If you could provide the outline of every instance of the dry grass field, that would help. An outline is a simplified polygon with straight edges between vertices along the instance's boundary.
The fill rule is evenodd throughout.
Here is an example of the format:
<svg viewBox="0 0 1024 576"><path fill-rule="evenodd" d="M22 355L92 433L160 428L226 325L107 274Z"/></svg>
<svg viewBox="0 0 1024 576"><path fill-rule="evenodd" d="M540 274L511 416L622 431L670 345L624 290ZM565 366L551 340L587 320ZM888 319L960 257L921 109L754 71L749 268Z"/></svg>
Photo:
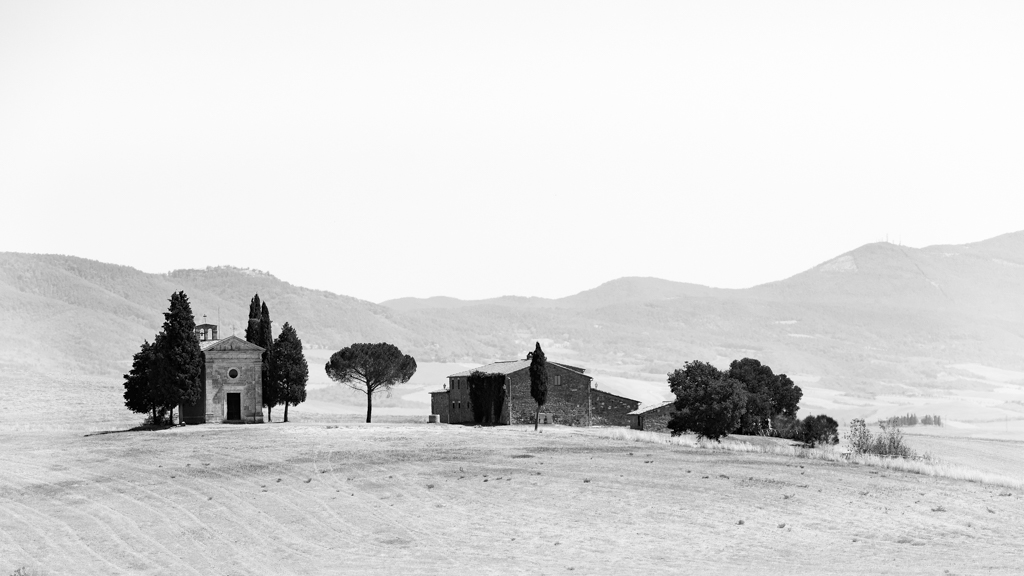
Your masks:
<svg viewBox="0 0 1024 576"><path fill-rule="evenodd" d="M480 428L418 424L291 424L256 426L209 425L148 432L83 433L27 431L0 434L0 575L25 567L36 574L518 574L680 574L1024 574L1024 502L1017 490L857 465L754 453L727 452L602 437L587 431L552 428L540 435L523 428Z"/></svg>

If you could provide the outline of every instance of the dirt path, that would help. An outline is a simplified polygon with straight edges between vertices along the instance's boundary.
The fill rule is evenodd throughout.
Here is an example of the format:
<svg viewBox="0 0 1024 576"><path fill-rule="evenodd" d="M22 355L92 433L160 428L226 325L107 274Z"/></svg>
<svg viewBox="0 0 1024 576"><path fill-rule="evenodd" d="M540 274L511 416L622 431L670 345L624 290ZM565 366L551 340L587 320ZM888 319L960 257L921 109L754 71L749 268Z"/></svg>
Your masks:
<svg viewBox="0 0 1024 576"><path fill-rule="evenodd" d="M94 435L26 433L0 435L0 576L26 566L45 574L533 573L537 574L696 573L988 574L1024 574L1024 501L1000 488L854 466L753 454L721 453L568 434L538 434L512 429L417 425L274 425L260 426L199 426L165 431Z"/></svg>

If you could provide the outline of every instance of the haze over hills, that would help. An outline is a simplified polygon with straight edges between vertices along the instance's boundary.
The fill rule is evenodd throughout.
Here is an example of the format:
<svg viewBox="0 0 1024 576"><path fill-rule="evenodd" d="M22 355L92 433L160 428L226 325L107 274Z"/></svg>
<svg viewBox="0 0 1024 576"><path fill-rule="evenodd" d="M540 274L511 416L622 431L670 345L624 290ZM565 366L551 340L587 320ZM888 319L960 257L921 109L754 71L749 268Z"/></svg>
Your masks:
<svg viewBox="0 0 1024 576"><path fill-rule="evenodd" d="M664 373L690 359L704 359L723 365L736 358L755 357L807 385L865 394L992 387L959 366L972 365L1024 372L1024 231L976 243L916 249L883 243L865 245L790 278L746 289L726 290L651 278L624 278L560 299L508 297L471 301L442 297L423 299L406 298L376 304L336 294L294 286L266 273L230 267L148 274L132 268L66 256L0 253L0 370L6 375L88 374L115 377L125 372L138 346L157 332L171 292L184 289L200 322L204 313L226 333L244 331L249 299L256 292L267 302L277 329L286 321L295 326L306 347L334 350L357 341L390 341L424 362L481 362L520 357L540 339L550 358L591 367L616 392L616 377L647 381L663 389Z"/></svg>

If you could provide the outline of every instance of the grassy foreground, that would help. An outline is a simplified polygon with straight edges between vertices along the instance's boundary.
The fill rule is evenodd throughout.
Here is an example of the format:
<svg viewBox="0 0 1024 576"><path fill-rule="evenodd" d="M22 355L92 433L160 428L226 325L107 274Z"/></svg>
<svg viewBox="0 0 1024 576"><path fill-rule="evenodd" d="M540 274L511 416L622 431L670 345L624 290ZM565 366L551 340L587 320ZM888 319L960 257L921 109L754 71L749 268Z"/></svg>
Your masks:
<svg viewBox="0 0 1024 576"><path fill-rule="evenodd" d="M524 429L401 424L277 424L262 426L209 425L158 431L91 435L26 432L0 435L0 576L24 567L37 574L427 574L472 573L597 574L660 573L781 574L1015 574L1024 573L1024 503L1016 489L901 471L760 452L709 450L684 444L641 442L605 434L551 429L539 435Z"/></svg>

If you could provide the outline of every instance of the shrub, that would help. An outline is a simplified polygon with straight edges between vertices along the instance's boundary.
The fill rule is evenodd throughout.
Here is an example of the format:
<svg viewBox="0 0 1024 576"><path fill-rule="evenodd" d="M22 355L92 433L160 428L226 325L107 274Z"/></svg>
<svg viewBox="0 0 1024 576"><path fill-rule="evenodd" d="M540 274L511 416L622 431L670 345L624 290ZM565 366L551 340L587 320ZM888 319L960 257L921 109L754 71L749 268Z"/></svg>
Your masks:
<svg viewBox="0 0 1024 576"><path fill-rule="evenodd" d="M871 447L871 453L884 456L892 456L906 458L915 458L917 453L905 444L902 433L898 427L880 425L882 431L875 437Z"/></svg>
<svg viewBox="0 0 1024 576"><path fill-rule="evenodd" d="M868 430L864 421L860 419L854 419L851 423L850 433L847 437L852 452L859 454L873 454L881 456L908 458L916 458L916 452L905 443L902 433L898 427L880 423L881 431L878 435L873 436Z"/></svg>
<svg viewBox="0 0 1024 576"><path fill-rule="evenodd" d="M778 416L772 419L772 432L774 436L799 441L812 448L820 444L829 445L838 443L838 422L826 415L811 415L802 420L786 416Z"/></svg>
<svg viewBox="0 0 1024 576"><path fill-rule="evenodd" d="M857 454L861 454L868 453L872 442L872 438L870 433L867 428L866 423L863 419L853 419L850 425L850 429L847 438L851 451Z"/></svg>

